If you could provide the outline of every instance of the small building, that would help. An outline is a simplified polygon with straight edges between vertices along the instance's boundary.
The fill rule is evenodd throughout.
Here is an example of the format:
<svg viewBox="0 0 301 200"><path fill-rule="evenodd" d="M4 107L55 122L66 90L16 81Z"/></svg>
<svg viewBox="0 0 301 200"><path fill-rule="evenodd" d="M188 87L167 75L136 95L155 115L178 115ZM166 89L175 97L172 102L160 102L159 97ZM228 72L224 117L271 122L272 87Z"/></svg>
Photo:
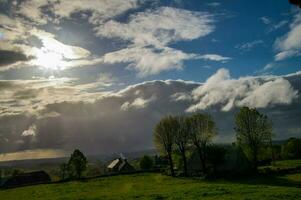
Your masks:
<svg viewBox="0 0 301 200"><path fill-rule="evenodd" d="M135 168L127 162L127 159L122 158L118 158L114 160L107 166L108 171L111 172L130 172L135 170Z"/></svg>
<svg viewBox="0 0 301 200"><path fill-rule="evenodd" d="M34 172L24 173L9 177L1 179L0 183L0 187L3 188L9 188L27 185L31 185L35 184L44 183L50 182L51 180L50 176L44 171L36 171Z"/></svg>

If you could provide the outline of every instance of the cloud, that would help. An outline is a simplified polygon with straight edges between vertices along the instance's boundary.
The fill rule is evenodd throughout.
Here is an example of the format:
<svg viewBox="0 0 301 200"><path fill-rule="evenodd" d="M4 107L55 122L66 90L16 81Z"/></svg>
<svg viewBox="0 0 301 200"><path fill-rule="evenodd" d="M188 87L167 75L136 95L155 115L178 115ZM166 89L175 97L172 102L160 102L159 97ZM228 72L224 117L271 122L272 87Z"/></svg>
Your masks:
<svg viewBox="0 0 301 200"><path fill-rule="evenodd" d="M279 29L283 27L289 23L290 22L286 20L282 20L277 23L271 26L268 30L268 32L274 31Z"/></svg>
<svg viewBox="0 0 301 200"><path fill-rule="evenodd" d="M213 106L219 105L222 111L228 111L236 107L245 106L263 108L279 104L289 104L298 97L298 91L294 90L290 83L285 79L278 77L264 77L260 78L254 77L244 77L237 79L231 79L229 71L222 68L209 78L207 80L204 84L192 91L192 97L196 103L190 106L187 110L189 112L194 112L198 110L205 110Z"/></svg>
<svg viewBox="0 0 301 200"><path fill-rule="evenodd" d="M127 23L123 23L112 20L109 21L103 25L95 27L96 35L111 38L117 37L131 42L136 45L142 46L149 45L153 45L156 47L161 47L173 42L185 40L191 40L206 36L213 31L215 27L212 25L213 21L212 16L207 13L198 12L194 12L182 9L167 7L163 7L153 10L149 10L132 15Z"/></svg>
<svg viewBox="0 0 301 200"><path fill-rule="evenodd" d="M4 33L4 39L0 41L1 47L0 57L3 53L8 59L1 59L2 71L15 67L26 66L37 66L50 65L50 63L45 63L45 60L49 60L57 66L53 67L62 69L96 64L102 62L102 58L91 55L90 51L81 47L72 45L67 45L57 40L55 35L53 34L37 28L29 24L18 18L13 19L5 15L0 15L0 20L5 23L0 27L0 31ZM34 37L41 42L40 46L29 45L30 43L29 39ZM17 61L24 61L19 64Z"/></svg>
<svg viewBox="0 0 301 200"><path fill-rule="evenodd" d="M286 34L283 36L276 39L274 43L274 49L277 53L274 57L274 62L269 63L260 71L264 72L273 69L276 65L277 62L286 60L290 58L297 57L301 55L301 13L300 11L295 14L294 19L290 24L290 31ZM289 22L285 21L282 21L275 25L273 26L271 30L275 30L283 26Z"/></svg>
<svg viewBox="0 0 301 200"><path fill-rule="evenodd" d="M213 16L205 12L196 12L169 7L162 7L149 9L131 14L127 20L123 22L117 21L114 17L126 11L137 7L141 5L141 1L131 0L121 2L116 0L112 1L90 1L84 4L80 1L75 0L71 2L48 0L36 1L38 0L27 0L16 5L15 11L20 17L11 18L5 15L0 16L5 21L4 28L6 32L5 36L10 48L19 48L29 56L36 56L29 62L24 62L24 66L41 66L46 65L46 67L64 69L76 67L81 67L103 63L128 63L127 68L137 71L139 76L145 76L157 74L163 71L174 69L182 69L184 62L191 59L200 59L218 61L224 62L230 58L215 54L195 55L168 46L179 41L188 41L203 37L213 32L215 28ZM110 39L119 38L128 42L128 47L107 53L103 57L92 55L90 51L81 47L73 45L67 45L57 40L55 35L46 31L39 29L39 25L46 24L50 21L54 23L59 23L63 19L72 18L74 13L85 13L95 32L98 37L104 37ZM38 46L29 45L28 40L33 37L37 38L42 45ZM19 67L22 65L11 65L1 70L5 70L14 67ZM52 63L45 63L46 58L52 58Z"/></svg>
<svg viewBox="0 0 301 200"><path fill-rule="evenodd" d="M278 61L285 60L292 57L299 56L301 55L301 52L293 50L286 50L288 51L283 51L275 55L275 61Z"/></svg>
<svg viewBox="0 0 301 200"><path fill-rule="evenodd" d="M36 128L37 130L36 125L31 125L26 131L25 129L22 133L22 136L26 136L24 137L29 136L33 136L33 138L36 134Z"/></svg>
<svg viewBox="0 0 301 200"><path fill-rule="evenodd" d="M197 57L200 59L201 59L213 61L220 61L224 62L229 60L232 58L228 57L227 57L215 54L204 54L206 55L201 55Z"/></svg>
<svg viewBox="0 0 301 200"><path fill-rule="evenodd" d="M116 63L120 62L127 63L133 63L127 66L129 69L133 69L139 72L139 75L143 77L144 76L157 74L163 71L174 69L181 69L183 65L183 61L186 60L196 58L196 55L192 54L187 54L179 50L174 49L166 47L159 49L139 47L128 47L130 48L123 49L119 51L108 53L104 56L104 63Z"/></svg>
<svg viewBox="0 0 301 200"><path fill-rule="evenodd" d="M249 51L256 46L264 43L263 40L253 40L255 41L245 43L243 44L236 45L235 48L240 49L238 50Z"/></svg>
<svg viewBox="0 0 301 200"><path fill-rule="evenodd" d="M127 101L121 105L121 110L125 110L124 111L132 108L137 109L141 109L146 107L153 101L157 99L155 98L157 97L153 96L152 97L148 99L144 99L139 97L140 98L137 98L132 102L131 103Z"/></svg>
<svg viewBox="0 0 301 200"><path fill-rule="evenodd" d="M103 24L94 28L98 37L113 38L120 38L129 42L130 43L128 47L114 52L107 53L104 57L104 62L107 63L119 63L117 62L129 63L128 68L138 71L140 76L144 76L157 74L163 71L174 69L182 69L184 60L193 59L206 59L219 61L229 59L218 55L206 55L202 57L198 57L198 55L183 52L183 51L168 47L169 44L180 41L191 40L206 36L214 30L214 28L212 16L207 13L195 12L168 7L161 7L154 10L147 10L131 16L128 22L122 23L114 20L110 20Z"/></svg>
<svg viewBox="0 0 301 200"><path fill-rule="evenodd" d="M300 91L301 80L300 73L291 74L286 76L268 76L232 78L227 70L223 69L212 76L203 84L179 80L149 81L129 86L119 91L99 92L92 90L88 90L82 85L76 85L77 92L71 93L59 90L63 85L51 90L42 88L50 84L46 81L33 83L34 87L48 92L47 97L40 93L35 94L34 99L40 99L44 104L43 108L37 111L27 107L37 105L23 100L28 98L28 91L16 95L20 98L14 98L15 104L24 103L23 112L1 114L0 119L0 148L1 152L11 152L32 149L60 149L64 151L70 151L77 147L88 153L115 153L147 149L153 147L152 140L152 132L155 125L165 114L184 114L185 110L201 102L209 104L206 110L200 111L211 113L220 131L217 141L222 142L231 142L234 136L233 127L233 116L240 105L258 106L261 112L265 113L274 121L274 131L278 138L284 138L295 135L287 129L298 128L300 119L300 105L301 98L296 93ZM8 82L1 82L0 88L5 89L5 93L13 88L16 83ZM31 136L22 136L23 132L30 129L35 124L35 137L33 141ZM16 109L12 104L7 109ZM215 103L208 103L214 97ZM69 82L64 87L75 83ZM6 105L1 102L1 106Z"/></svg>
<svg viewBox="0 0 301 200"><path fill-rule="evenodd" d="M285 35L277 39L274 44L276 50L281 51L279 57L279 54L274 57L277 59L281 58L279 59L281 60L295 56L299 56L300 55L301 45L301 12L298 12L295 16L293 21L290 25L290 31Z"/></svg>
<svg viewBox="0 0 301 200"><path fill-rule="evenodd" d="M52 158L56 158L65 157L68 155L67 152L61 151L63 150L49 149L36 149L32 150L28 150L20 151L12 153L8 153L0 154L0 161L4 162L5 161L23 160L28 159L37 159Z"/></svg>
<svg viewBox="0 0 301 200"><path fill-rule="evenodd" d="M123 0L125 1L117 0L104 0L100 1L96 0L86 0L84 4L81 0L64 1L50 0L28 0L22 2L16 6L17 11L15 12L29 19L33 22L40 25L47 24L50 20L50 22L59 23L61 19L71 18L73 14L83 12L90 11L92 16L89 16L89 21L93 24L97 24L102 22L105 20L121 14L126 11L135 8L139 5L137 0ZM50 12L53 15L49 15Z"/></svg>
<svg viewBox="0 0 301 200"><path fill-rule="evenodd" d="M5 50L1 50L0 48L0 67L3 66L5 66L17 63L17 62L26 61L30 60L32 58L27 56L24 53L15 51Z"/></svg>
<svg viewBox="0 0 301 200"><path fill-rule="evenodd" d="M266 24L266 25L271 23L271 21L268 17L264 16L259 19L263 22L262 23Z"/></svg>
<svg viewBox="0 0 301 200"><path fill-rule="evenodd" d="M217 7L221 5L221 3L219 2L213 2L205 4L212 7Z"/></svg>

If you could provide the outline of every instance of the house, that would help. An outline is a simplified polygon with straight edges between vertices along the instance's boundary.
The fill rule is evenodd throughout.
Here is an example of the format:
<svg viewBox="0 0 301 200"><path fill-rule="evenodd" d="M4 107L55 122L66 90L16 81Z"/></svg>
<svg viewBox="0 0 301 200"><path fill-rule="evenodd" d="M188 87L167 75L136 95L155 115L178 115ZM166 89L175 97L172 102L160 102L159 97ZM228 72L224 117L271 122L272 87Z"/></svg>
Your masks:
<svg viewBox="0 0 301 200"><path fill-rule="evenodd" d="M122 158L118 158L114 160L107 166L108 171L111 172L128 172L133 171L136 169L126 161L128 160L123 158Z"/></svg>
<svg viewBox="0 0 301 200"><path fill-rule="evenodd" d="M41 183L46 183L51 181L51 179L49 175L44 171L37 171L33 172L25 173L1 179L0 183L0 187L3 188L9 188L27 185L29 185Z"/></svg>

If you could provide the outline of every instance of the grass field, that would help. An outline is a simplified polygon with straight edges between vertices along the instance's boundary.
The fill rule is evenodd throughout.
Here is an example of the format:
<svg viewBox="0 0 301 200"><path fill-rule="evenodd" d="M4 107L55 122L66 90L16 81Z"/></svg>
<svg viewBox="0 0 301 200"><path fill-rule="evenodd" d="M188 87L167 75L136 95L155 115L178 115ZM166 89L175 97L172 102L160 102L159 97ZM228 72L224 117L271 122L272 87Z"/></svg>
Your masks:
<svg viewBox="0 0 301 200"><path fill-rule="evenodd" d="M301 161L300 159L298 160L288 160L276 161L275 163L275 167L282 168L292 168L301 167Z"/></svg>
<svg viewBox="0 0 301 200"><path fill-rule="evenodd" d="M234 200L239 199L247 200L256 199L275 200L280 199L282 200L301 199L301 174L296 174L284 176L265 178L253 178L242 181L228 181L224 180L212 181L208 181L199 179L185 178L173 178L159 174L145 173L146 174L126 175L94 179L86 181L77 181L65 183L38 185L5 190L0 191L0 200L32 200L41 199L46 200L50 199L65 200L78 200L82 199L93 200L150 199L156 200L165 199L189 199L193 200L200 199L230 199Z"/></svg>

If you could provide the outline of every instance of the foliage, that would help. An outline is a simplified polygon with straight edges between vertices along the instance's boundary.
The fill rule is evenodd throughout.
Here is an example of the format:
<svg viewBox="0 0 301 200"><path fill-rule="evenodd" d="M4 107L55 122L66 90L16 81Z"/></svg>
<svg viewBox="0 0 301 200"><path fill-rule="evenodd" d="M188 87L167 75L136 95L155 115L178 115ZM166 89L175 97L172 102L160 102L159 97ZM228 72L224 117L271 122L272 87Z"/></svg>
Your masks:
<svg viewBox="0 0 301 200"><path fill-rule="evenodd" d="M61 180L65 180L65 179L69 178L70 166L66 163L62 163L59 167L59 175Z"/></svg>
<svg viewBox="0 0 301 200"><path fill-rule="evenodd" d="M216 129L215 124L214 122L209 114L203 114L197 113L199 114L195 114L188 118L188 128L189 136L193 145L194 145L198 152L200 157L201 163L201 168L204 174L206 174L206 169L207 151L208 147L216 133Z"/></svg>
<svg viewBox="0 0 301 200"><path fill-rule="evenodd" d="M25 172L21 169L13 169L12 173L12 177L13 176L19 175L24 173Z"/></svg>
<svg viewBox="0 0 301 200"><path fill-rule="evenodd" d="M272 129L272 125L267 116L260 113L254 108L242 107L239 112L235 116L235 128L237 140L238 143L242 148L252 163L252 167L254 171L257 171L258 159L261 148L271 145Z"/></svg>
<svg viewBox="0 0 301 200"><path fill-rule="evenodd" d="M158 124L156 126L154 132L154 141L155 145L159 151L165 155L167 155L169 161L170 169L172 176L176 176L175 175L173 167L172 153L174 146L175 134L177 130L177 121L175 117L171 116L167 116L167 117L162 118Z"/></svg>
<svg viewBox="0 0 301 200"><path fill-rule="evenodd" d="M71 155L71 156L68 163L70 170L70 172L69 170L71 176L74 175L78 178L81 178L82 173L86 170L87 166L87 160L83 153L80 150L76 149Z"/></svg>
<svg viewBox="0 0 301 200"><path fill-rule="evenodd" d="M189 130L188 132L189 126L189 119L183 116L179 116L181 117L176 117L176 121L177 121L176 125L177 130L175 133L175 143L177 147L177 149L181 155L182 157L182 161L183 165L184 175L186 176L188 175L187 168L187 150L189 143L190 139Z"/></svg>
<svg viewBox="0 0 301 200"><path fill-rule="evenodd" d="M301 158L301 139L293 138L291 138L287 140L287 141L283 146L282 144L281 155L282 153L282 158L287 159L297 159Z"/></svg>
<svg viewBox="0 0 301 200"><path fill-rule="evenodd" d="M139 164L141 169L146 170L152 169L153 167L153 159L149 156L145 155L140 159L140 163Z"/></svg>
<svg viewBox="0 0 301 200"><path fill-rule="evenodd" d="M93 164L91 163L87 165L86 174L86 176L91 177L99 176L103 174L104 172L104 168L103 168L101 163L100 162Z"/></svg>

